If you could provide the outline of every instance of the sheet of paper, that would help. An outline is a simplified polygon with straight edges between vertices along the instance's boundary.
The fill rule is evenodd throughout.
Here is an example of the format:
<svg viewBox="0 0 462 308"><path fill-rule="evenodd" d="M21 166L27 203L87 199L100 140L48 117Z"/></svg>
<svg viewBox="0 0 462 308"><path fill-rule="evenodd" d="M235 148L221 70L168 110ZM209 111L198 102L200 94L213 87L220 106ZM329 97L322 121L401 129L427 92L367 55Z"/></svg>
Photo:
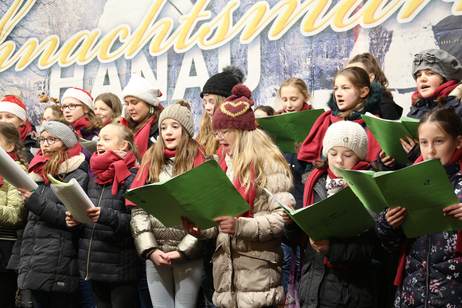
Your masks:
<svg viewBox="0 0 462 308"><path fill-rule="evenodd" d="M376 213L380 213L384 208L388 207L387 203L379 188L375 182L374 177L375 171L363 171L347 170L336 168L339 173L345 180L349 186L352 190L362 202L366 208Z"/></svg>
<svg viewBox="0 0 462 308"><path fill-rule="evenodd" d="M12 185L18 188L22 188L30 191L34 191L39 185L33 181L28 175L0 146L0 177L4 178L7 181Z"/></svg>
<svg viewBox="0 0 462 308"><path fill-rule="evenodd" d="M272 194L267 191L289 214L292 218L309 237L314 240L323 240L335 237L346 238L355 236L371 228L375 225L375 221L361 202L348 186L334 195L308 207L292 211L288 208Z"/></svg>
<svg viewBox="0 0 462 308"><path fill-rule="evenodd" d="M416 131L409 131L408 127L410 128L414 127L411 122L407 125L403 124L401 120L390 120L382 119L370 114L364 114L362 117L368 128L377 140L380 146L387 156L390 156L400 163L407 163L411 162L407 158L407 154L402 147L400 140L401 139L407 140L406 135L414 138Z"/></svg>
<svg viewBox="0 0 462 308"><path fill-rule="evenodd" d="M264 129L283 153L295 153L295 149L294 144L303 142L308 135L313 125L317 119L324 111L323 109L317 109L313 110L308 110L299 112L287 113L280 115L256 118L256 120Z"/></svg>
<svg viewBox="0 0 462 308"><path fill-rule="evenodd" d="M71 179L68 183L61 182L55 179L49 174L48 177L52 183L50 186L52 190L55 194L61 201L76 220L82 223L94 223L87 215L86 210L95 206L94 205L80 185L75 179Z"/></svg>
<svg viewBox="0 0 462 308"><path fill-rule="evenodd" d="M458 199L443 167L438 159L430 160L390 173L376 176L376 182L383 194L391 209L398 206L405 207L408 214L406 220L401 226L407 237L416 237L422 235L444 231L457 230L462 230L462 221L449 217L443 216L443 209L448 206L459 203Z"/></svg>
<svg viewBox="0 0 462 308"><path fill-rule="evenodd" d="M181 216L186 217L202 229L206 229L218 225L213 219L222 216L237 216L251 208L234 187L216 161L212 160L188 171L163 183L157 183L146 185L129 191L123 196L136 204L158 219L167 227L182 225Z"/></svg>

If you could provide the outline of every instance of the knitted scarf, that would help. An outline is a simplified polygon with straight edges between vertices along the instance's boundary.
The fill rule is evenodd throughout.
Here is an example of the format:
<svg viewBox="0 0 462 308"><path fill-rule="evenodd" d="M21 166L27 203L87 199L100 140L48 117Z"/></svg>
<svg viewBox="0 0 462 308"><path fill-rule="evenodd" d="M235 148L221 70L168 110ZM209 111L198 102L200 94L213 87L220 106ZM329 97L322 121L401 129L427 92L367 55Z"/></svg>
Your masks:
<svg viewBox="0 0 462 308"><path fill-rule="evenodd" d="M134 139L134 141L137 147L138 147L139 157L142 157L146 152L148 148L148 144L150 136L151 126L157 122L157 118L155 115L135 134Z"/></svg>
<svg viewBox="0 0 462 308"><path fill-rule="evenodd" d="M100 156L96 151L90 159L90 164L92 172L96 175L94 182L101 185L106 184L113 183L112 190L112 194L116 195L121 184L124 184L124 180L132 174L129 169L135 166L137 162L135 155L131 151L118 153L111 150Z"/></svg>
<svg viewBox="0 0 462 308"><path fill-rule="evenodd" d="M239 174L236 174L235 179L233 185L249 205L250 206L250 210L241 214L237 216L237 218L242 217L246 217L253 218L253 215L251 214L254 204L256 193L255 178L253 166L253 162L250 166L251 174L250 187L246 192L246 187L241 184L239 178ZM223 153L220 159L219 164L223 171L226 173L228 167L226 163L226 153Z"/></svg>
<svg viewBox="0 0 462 308"><path fill-rule="evenodd" d="M29 121L27 119L24 126L19 128L20 137L22 142L24 142L27 136L31 131L32 133L32 127Z"/></svg>
<svg viewBox="0 0 462 308"><path fill-rule="evenodd" d="M88 127L90 123L84 115L83 117L82 117L74 122L72 125L77 134L81 137L82 137L81 129L86 128Z"/></svg>
<svg viewBox="0 0 462 308"><path fill-rule="evenodd" d="M446 97L458 86L458 82L455 80L451 80L447 82L442 84L438 87L435 90L429 98L436 98L441 96ZM420 91L415 91L412 95L412 100L416 97L422 98L422 97L419 92Z"/></svg>
<svg viewBox="0 0 462 308"><path fill-rule="evenodd" d="M50 157L44 156L42 155L42 151L43 150L39 149L36 155L32 160L29 166L28 171L30 173L35 173L39 175L45 182L45 183L50 184L50 180L48 179L47 174L43 174L43 169L45 165L50 159ZM67 150L67 153L68 159L75 156L79 155L81 153L82 149L81 145L78 143L72 148ZM66 160L64 159L60 162L62 163ZM53 177L56 174L52 174Z"/></svg>

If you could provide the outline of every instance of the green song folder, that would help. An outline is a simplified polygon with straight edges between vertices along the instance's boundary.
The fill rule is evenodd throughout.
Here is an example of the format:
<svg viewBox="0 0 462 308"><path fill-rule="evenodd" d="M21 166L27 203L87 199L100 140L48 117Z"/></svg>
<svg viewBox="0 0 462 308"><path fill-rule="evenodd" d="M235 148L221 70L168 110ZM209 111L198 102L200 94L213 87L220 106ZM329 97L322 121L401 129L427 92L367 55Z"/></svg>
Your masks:
<svg viewBox="0 0 462 308"><path fill-rule="evenodd" d="M367 208L378 213L386 207L395 208L399 206L407 209L407 216L401 227L408 238L417 237L421 235L454 230L462 230L462 221L450 217L444 216L443 209L450 205L459 204L458 199L443 167L439 159L428 160L393 172L378 172L345 170L337 168L338 172L346 181L354 192Z"/></svg>
<svg viewBox="0 0 462 308"><path fill-rule="evenodd" d="M417 128L420 120L406 117L403 117L398 120L388 120L379 118L369 113L365 113L362 117L368 128L374 136L382 149L385 152L386 156L390 156L400 163L408 163L412 162L407 159L407 154L401 144L400 139L407 141L406 135L414 139L417 135Z"/></svg>
<svg viewBox="0 0 462 308"><path fill-rule="evenodd" d="M348 186L330 197L307 207L296 210L291 209L266 189L264 190L278 202L300 228L313 240L326 240L332 237L346 238L355 236L371 228L375 225L375 221L361 202L354 194Z"/></svg>
<svg viewBox="0 0 462 308"><path fill-rule="evenodd" d="M303 142L308 135L313 125L317 119L324 111L323 109L317 109L313 110L310 110L288 113L272 116L256 118L257 123L262 126L267 133L283 153L296 153L295 150L294 144Z"/></svg>
<svg viewBox="0 0 462 308"><path fill-rule="evenodd" d="M164 182L150 184L127 191L123 196L155 217L167 227L177 226L182 224L181 217L182 216L195 223L200 229L207 229L218 225L218 222L213 222L213 219L223 216L237 216L250 209L249 205L235 188L229 179L215 160L211 160L200 165L178 176L172 178Z"/></svg>

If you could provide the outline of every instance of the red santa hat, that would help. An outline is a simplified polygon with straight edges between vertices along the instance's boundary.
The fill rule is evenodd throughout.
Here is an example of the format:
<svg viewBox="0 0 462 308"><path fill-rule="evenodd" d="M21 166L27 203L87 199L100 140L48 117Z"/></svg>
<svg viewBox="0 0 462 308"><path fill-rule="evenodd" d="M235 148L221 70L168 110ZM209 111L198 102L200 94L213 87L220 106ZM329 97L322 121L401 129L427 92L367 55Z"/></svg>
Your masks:
<svg viewBox="0 0 462 308"><path fill-rule="evenodd" d="M82 89L75 87L74 88L70 88L66 90L61 100L61 104L64 102L65 98L71 97L76 99L80 101L91 109L93 109L94 108L93 99L91 95L86 91Z"/></svg>
<svg viewBox="0 0 462 308"><path fill-rule="evenodd" d="M22 101L13 95L11 95L4 98L0 101L0 112L8 112L15 115L16 116L22 120L25 121L27 120L27 116L26 107Z"/></svg>

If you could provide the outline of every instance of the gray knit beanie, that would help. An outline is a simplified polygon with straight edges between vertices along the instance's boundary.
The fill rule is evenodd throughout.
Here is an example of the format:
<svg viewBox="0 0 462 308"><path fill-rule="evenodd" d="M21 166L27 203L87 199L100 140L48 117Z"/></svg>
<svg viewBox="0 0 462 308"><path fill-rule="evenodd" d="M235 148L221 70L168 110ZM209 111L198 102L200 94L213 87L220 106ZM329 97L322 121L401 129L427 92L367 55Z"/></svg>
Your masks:
<svg viewBox="0 0 462 308"><path fill-rule="evenodd" d="M159 129L164 119L170 118L175 120L179 122L183 126L190 136L190 137L194 137L194 121L193 116L191 112L191 108L188 102L182 99L171 105L167 107L161 112L159 121L158 121Z"/></svg>
<svg viewBox="0 0 462 308"><path fill-rule="evenodd" d="M60 122L56 121L46 121L40 128L40 134L44 131L46 131L51 134L58 138L63 142L66 147L71 148L72 148L77 144L78 140L73 130L68 126Z"/></svg>
<svg viewBox="0 0 462 308"><path fill-rule="evenodd" d="M446 79L446 81L455 80L458 82L462 79L462 67L457 59L446 51L438 49L428 49L415 54L413 62L412 71L413 78L416 80L416 73L420 70L428 69L432 71L437 73Z"/></svg>
<svg viewBox="0 0 462 308"><path fill-rule="evenodd" d="M350 121L345 121L343 120L330 125L324 137L323 142L323 146L322 155L327 157L328 151L332 148L336 146L342 146L351 149L354 153L358 155L361 160L365 160L367 156L368 144L368 140L367 135L364 128L360 124Z"/></svg>

